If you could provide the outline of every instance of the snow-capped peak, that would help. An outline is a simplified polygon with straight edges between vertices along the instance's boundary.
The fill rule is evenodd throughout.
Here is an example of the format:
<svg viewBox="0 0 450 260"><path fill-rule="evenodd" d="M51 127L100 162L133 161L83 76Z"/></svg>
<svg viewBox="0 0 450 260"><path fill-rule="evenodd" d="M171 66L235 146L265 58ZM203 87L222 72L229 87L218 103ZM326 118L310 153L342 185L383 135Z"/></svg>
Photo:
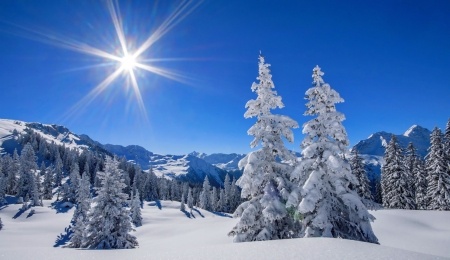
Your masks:
<svg viewBox="0 0 450 260"><path fill-rule="evenodd" d="M403 135L404 136L416 139L425 139L430 137L431 131L427 129L417 125L414 125L410 127Z"/></svg>

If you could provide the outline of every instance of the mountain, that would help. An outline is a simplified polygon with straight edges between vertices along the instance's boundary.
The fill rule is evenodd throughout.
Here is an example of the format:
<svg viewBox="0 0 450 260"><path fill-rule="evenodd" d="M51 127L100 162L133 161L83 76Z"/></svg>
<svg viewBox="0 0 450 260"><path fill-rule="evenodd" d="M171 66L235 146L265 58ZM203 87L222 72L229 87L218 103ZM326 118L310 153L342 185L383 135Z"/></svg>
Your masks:
<svg viewBox="0 0 450 260"><path fill-rule="evenodd" d="M238 165L238 164L241 159L245 157L245 154L240 154L232 153L230 154L216 153L208 155L203 153L199 153L194 151L195 152L193 152L189 154L199 158L200 158L213 165L219 168L226 170L239 170Z"/></svg>
<svg viewBox="0 0 450 260"><path fill-rule="evenodd" d="M14 149L18 149L19 155L22 148L17 140L18 133L22 133L28 128L41 135L48 142L54 142L59 145L64 145L70 148L88 149L105 153L111 155L113 154L121 157L125 156L128 161L140 164L143 170L147 170L152 166L156 175L161 177L174 178L181 180L202 183L207 174L211 183L216 186L223 185L226 174L230 174L236 178L240 177L240 171L237 170L237 164L236 160L239 160L239 156L235 154L231 155L222 154L218 157L225 158L221 160L217 158L213 161L223 167L217 167L201 158L191 154L185 155L161 155L153 153L138 145L133 145L125 146L109 144L104 145L84 134L78 135L72 132L66 127L52 124L30 123L16 120L0 119L0 156L6 153L13 154ZM204 158L211 159L215 157L202 154Z"/></svg>
<svg viewBox="0 0 450 260"><path fill-rule="evenodd" d="M430 137L431 131L427 129L417 125L412 125L404 134L400 135L395 135L398 141L402 147L406 148L410 142L412 142L420 155L423 157L427 154L427 150L430 145ZM373 134L366 139L358 142L352 149L357 149L359 153L364 154L378 156L384 156L385 148L391 139L392 133L383 132L377 132Z"/></svg>
<svg viewBox="0 0 450 260"><path fill-rule="evenodd" d="M384 158L383 158L386 146L391 140L392 133L381 131L370 135L367 139L359 141L352 149L357 149L363 159L369 174L369 178L372 180L380 176L381 172L381 167L384 163ZM409 143L412 142L420 156L424 157L428 153L427 150L430 145L430 137L431 131L418 125L413 125L404 133L400 135L395 135L401 146L406 149Z"/></svg>

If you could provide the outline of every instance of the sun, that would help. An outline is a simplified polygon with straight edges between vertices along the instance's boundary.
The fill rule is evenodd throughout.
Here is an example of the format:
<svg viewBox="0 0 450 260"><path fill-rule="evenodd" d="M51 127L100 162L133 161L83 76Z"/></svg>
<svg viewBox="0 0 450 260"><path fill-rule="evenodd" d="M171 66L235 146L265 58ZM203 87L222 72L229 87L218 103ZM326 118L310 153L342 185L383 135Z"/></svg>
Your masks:
<svg viewBox="0 0 450 260"><path fill-rule="evenodd" d="M137 65L136 58L131 55L125 55L121 60L121 64L124 70L129 70L127 71L133 70L136 66Z"/></svg>

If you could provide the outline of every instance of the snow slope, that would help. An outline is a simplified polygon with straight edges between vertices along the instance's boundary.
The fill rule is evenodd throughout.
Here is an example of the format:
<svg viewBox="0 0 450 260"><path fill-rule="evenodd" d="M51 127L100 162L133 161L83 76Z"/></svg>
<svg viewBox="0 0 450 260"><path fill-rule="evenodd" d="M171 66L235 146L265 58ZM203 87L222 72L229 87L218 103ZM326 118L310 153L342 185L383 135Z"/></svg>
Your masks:
<svg viewBox="0 0 450 260"><path fill-rule="evenodd" d="M315 238L242 243L236 244L226 234L238 220L225 215L213 213L196 208L192 215L179 211L179 202L162 201L158 203L145 201L143 211L143 226L137 228L133 233L137 238L140 245L138 249L122 250L83 250L54 247L58 236L65 233L73 213L73 209L60 213L49 207L52 201L45 201L45 207L35 207L36 214L29 216L29 210L16 217L20 205L13 204L0 208L0 213L4 226L0 233L0 259L7 259L122 259L260 259L417 259L449 259L450 253L450 212L391 210L371 212L377 219L373 225L374 232L378 237L381 245L339 239Z"/></svg>

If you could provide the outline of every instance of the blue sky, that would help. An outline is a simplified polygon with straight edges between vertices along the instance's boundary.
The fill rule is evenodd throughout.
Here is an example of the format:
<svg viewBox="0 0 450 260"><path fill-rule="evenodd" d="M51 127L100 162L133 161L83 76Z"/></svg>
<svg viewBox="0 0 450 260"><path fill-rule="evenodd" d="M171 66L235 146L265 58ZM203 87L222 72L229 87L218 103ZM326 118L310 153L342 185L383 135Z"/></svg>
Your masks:
<svg viewBox="0 0 450 260"><path fill-rule="evenodd" d="M287 115L302 124L311 118L303 116L305 109L304 93L311 85L311 74L314 66L319 65L325 73L324 80L346 100L336 108L347 116L344 122L352 145L374 132L382 130L399 134L415 124L431 129L435 126L444 128L450 113L450 1L344 1L246 1L205 1L148 49L142 56L148 59L173 58L177 60L148 63L154 66L177 72L187 77L187 83L182 83L139 69L135 70L137 79L148 116L146 121L139 111L134 93L127 85L127 75L122 75L88 105L67 116L68 111L117 68L118 64L104 59L41 42L34 32L44 32L52 37L60 35L112 53L117 52L120 46L105 1L0 1L0 118L5 118L64 125L76 133L84 133L101 142L126 145L137 144L157 153L184 154L195 150L201 152L246 153L251 151L249 144L252 139L246 132L256 119L244 119L245 103L257 97L250 89L258 74L257 58L260 50L270 64L276 89L286 107L272 112ZM127 41L134 50L176 9L176 1L118 1ZM302 138L301 129L296 129L294 144L286 144L288 148L298 151Z"/></svg>

